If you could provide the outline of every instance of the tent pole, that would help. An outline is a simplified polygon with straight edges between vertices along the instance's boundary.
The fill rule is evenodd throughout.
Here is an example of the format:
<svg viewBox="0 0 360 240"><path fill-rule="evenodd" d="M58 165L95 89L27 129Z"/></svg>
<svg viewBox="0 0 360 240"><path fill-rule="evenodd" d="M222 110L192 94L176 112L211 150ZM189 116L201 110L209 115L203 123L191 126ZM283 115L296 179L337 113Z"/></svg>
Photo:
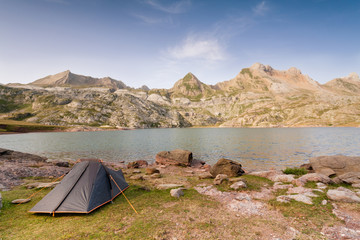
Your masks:
<svg viewBox="0 0 360 240"><path fill-rule="evenodd" d="M121 190L121 189L111 175L109 173L109 175L112 180L116 185L120 191L122 193L129 204L135 212L137 215L138 213L131 203L128 199L124 193L125 192Z"/></svg>

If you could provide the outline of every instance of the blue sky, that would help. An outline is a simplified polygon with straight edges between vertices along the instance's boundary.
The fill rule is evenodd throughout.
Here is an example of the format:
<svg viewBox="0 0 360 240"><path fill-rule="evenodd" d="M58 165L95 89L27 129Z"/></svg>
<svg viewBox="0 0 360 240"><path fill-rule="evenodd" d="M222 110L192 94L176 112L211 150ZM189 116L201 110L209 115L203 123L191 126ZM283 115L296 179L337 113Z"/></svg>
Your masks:
<svg viewBox="0 0 360 240"><path fill-rule="evenodd" d="M242 68L248 67L257 62L270 65L275 69L284 70L294 66L320 83L324 83L334 78L345 76L352 72L360 73L360 0L250 0L246 1L198 0L112 0L0 0L0 83L18 82L28 83L42 77L69 69L74 73L97 77L109 76L122 81L132 87L147 85L152 88L169 88L187 73L191 72L208 85L234 78Z"/></svg>

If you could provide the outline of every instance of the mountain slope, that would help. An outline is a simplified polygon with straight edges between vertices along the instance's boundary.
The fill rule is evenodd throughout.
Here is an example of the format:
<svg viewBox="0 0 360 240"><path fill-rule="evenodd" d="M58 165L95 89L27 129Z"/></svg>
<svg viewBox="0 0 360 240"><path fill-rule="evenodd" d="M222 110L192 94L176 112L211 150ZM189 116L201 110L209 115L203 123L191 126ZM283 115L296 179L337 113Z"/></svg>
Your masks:
<svg viewBox="0 0 360 240"><path fill-rule="evenodd" d="M37 86L50 86L46 88L29 86L20 86L12 85L12 87L0 86L0 118L22 120L52 125L100 125L121 126L137 128L164 127L211 126L230 127L292 127L315 126L360 126L360 80L358 74L351 74L347 77L335 79L326 84L321 85L294 67L284 71L276 70L267 65L256 63L249 68L245 68L231 80L219 83L214 86L203 83L196 77L191 72L175 83L171 89L154 89L150 90L146 87L138 89L127 88L113 91L113 79L107 78L100 79L73 74L68 71L40 79L33 83ZM51 86L71 86L68 88L55 88ZM103 88L93 88L99 85ZM116 86L120 88L126 85Z"/></svg>
<svg viewBox="0 0 360 240"><path fill-rule="evenodd" d="M74 74L68 70L54 75L50 75L43 78L36 80L28 85L33 85L51 87L57 86L78 87L105 87L119 89L123 89L128 87L122 82L109 77L99 78L95 78L87 76L80 75Z"/></svg>
<svg viewBox="0 0 360 240"><path fill-rule="evenodd" d="M360 94L360 80L359 75L355 73L350 73L347 77L339 78L334 79L323 85L327 88L327 89L348 94Z"/></svg>

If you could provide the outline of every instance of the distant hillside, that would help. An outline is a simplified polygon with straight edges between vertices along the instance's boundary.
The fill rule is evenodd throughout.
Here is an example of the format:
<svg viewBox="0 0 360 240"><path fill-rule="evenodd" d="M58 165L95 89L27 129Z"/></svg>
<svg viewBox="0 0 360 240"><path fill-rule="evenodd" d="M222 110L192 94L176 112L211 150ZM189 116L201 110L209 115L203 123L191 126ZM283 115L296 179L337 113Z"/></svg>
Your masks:
<svg viewBox="0 0 360 240"><path fill-rule="evenodd" d="M128 87L122 82L109 77L99 78L93 78L93 77L74 74L68 70L54 75L50 75L43 78L37 80L29 84L30 85L42 86L47 87L61 86L72 87L105 87L117 89L123 89Z"/></svg>
<svg viewBox="0 0 360 240"><path fill-rule="evenodd" d="M346 77L341 78L337 78L325 84L324 86L331 90L335 91L339 91L348 94L353 94L357 95L360 94L360 80L359 75L355 73L351 73Z"/></svg>
<svg viewBox="0 0 360 240"><path fill-rule="evenodd" d="M95 78L77 75L67 71L40 79L28 85L13 84L6 86L0 86L0 119L10 119L52 125L76 126L80 125L140 128L167 127L209 126L230 127L282 127L327 126L353 126L360 127L360 80L358 75L354 73L346 77L335 79L322 85L302 73L299 69L293 68L283 71L274 69L270 66L256 63L250 67L242 69L234 78L227 81L220 82L215 85L207 85L190 72L168 89L150 89L145 86L137 89L129 88L123 83L110 78ZM55 86L63 86L68 88L59 88Z"/></svg>

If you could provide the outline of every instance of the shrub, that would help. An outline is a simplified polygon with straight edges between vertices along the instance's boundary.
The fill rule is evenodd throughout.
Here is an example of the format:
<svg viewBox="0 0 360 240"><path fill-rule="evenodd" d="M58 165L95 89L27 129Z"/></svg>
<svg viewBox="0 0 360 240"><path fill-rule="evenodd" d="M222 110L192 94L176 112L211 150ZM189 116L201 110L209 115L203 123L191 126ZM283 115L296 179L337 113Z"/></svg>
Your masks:
<svg viewBox="0 0 360 240"><path fill-rule="evenodd" d="M286 168L287 169L283 170L283 173L286 174L291 174L299 176L309 173L308 172L306 169L302 168Z"/></svg>

